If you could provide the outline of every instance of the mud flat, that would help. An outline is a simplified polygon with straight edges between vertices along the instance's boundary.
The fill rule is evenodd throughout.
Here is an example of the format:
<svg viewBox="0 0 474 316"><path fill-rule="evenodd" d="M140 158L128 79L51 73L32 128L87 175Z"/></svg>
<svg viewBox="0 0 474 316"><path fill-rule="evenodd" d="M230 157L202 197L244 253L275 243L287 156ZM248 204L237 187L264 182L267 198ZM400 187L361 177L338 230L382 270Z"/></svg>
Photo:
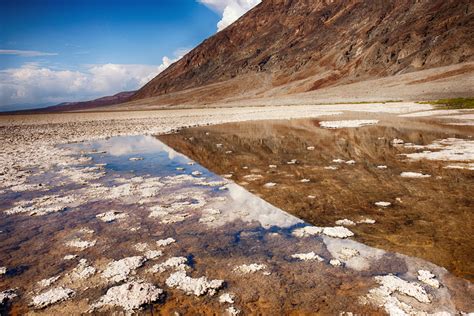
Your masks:
<svg viewBox="0 0 474 316"><path fill-rule="evenodd" d="M362 314L445 312L452 314L474 310L472 284L425 260L369 247L354 240L352 228L334 224L312 226L253 195L232 180L223 178L147 134L164 133L187 126L255 119L322 116L344 118L337 106L324 109L308 107L211 110L197 114L192 111L170 111L143 113L99 113L0 118L1 155L0 220L0 312L15 314L62 314L140 312L146 314L269 314L306 313L337 314L344 312ZM417 109L417 105L381 106L379 110L402 114Z"/></svg>

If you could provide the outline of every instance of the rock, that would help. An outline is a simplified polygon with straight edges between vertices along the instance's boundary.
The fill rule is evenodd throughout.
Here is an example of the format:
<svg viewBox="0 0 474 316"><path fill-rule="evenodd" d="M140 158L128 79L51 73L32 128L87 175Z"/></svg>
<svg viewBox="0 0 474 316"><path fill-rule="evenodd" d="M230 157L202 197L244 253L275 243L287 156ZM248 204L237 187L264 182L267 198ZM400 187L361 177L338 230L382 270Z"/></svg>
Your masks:
<svg viewBox="0 0 474 316"><path fill-rule="evenodd" d="M224 284L224 280L209 280L205 277L195 278L190 277L186 275L186 271L178 271L171 274L166 281L166 284L170 287L179 289L183 291L189 295L201 296L207 294L213 296Z"/></svg>
<svg viewBox="0 0 474 316"><path fill-rule="evenodd" d="M58 287L45 292L37 296L33 297L32 304L33 308L42 309L56 303L67 300L74 296L75 292L71 289L68 288Z"/></svg>
<svg viewBox="0 0 474 316"><path fill-rule="evenodd" d="M117 261L110 262L102 274L102 277L106 279L111 282L120 282L126 280L130 273L134 273L136 269L142 266L146 260L146 258L141 256L136 256L132 257L128 257Z"/></svg>
<svg viewBox="0 0 474 316"><path fill-rule="evenodd" d="M316 260L322 262L324 261L324 259L318 255L313 252L308 252L310 253L300 253L291 255L291 257L299 260L306 261L311 261Z"/></svg>
<svg viewBox="0 0 474 316"><path fill-rule="evenodd" d="M234 267L233 271L237 273L246 274L254 273L258 271L266 269L268 267L264 264L259 264L253 263L248 265L246 264L245 264Z"/></svg>
<svg viewBox="0 0 474 316"><path fill-rule="evenodd" d="M93 305L93 309L106 306L115 307L120 307L127 311L131 311L139 309L143 306L158 301L163 295L163 290L154 286L154 285L140 281L133 281L117 286L112 287L108 289L105 295L101 297L97 303Z"/></svg>
<svg viewBox="0 0 474 316"><path fill-rule="evenodd" d="M418 273L418 280L434 288L438 288L441 286L440 285L439 281L435 279L435 275L430 272L431 271L423 270L419 270Z"/></svg>

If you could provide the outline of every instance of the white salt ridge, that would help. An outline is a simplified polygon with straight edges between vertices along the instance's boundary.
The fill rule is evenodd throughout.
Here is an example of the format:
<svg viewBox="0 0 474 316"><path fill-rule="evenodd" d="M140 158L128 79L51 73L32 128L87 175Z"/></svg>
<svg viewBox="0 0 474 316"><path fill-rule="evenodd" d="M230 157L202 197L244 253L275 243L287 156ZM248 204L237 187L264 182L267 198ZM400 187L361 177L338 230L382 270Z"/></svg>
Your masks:
<svg viewBox="0 0 474 316"><path fill-rule="evenodd" d="M33 296L32 302L32 306L38 309L42 309L56 303L64 301L69 299L75 295L75 291L68 288L59 287L50 290L34 297Z"/></svg>
<svg viewBox="0 0 474 316"><path fill-rule="evenodd" d="M319 123L321 127L330 129L347 128L354 128L377 124L380 121L376 120L343 120L339 121L323 121Z"/></svg>
<svg viewBox="0 0 474 316"><path fill-rule="evenodd" d="M320 234L323 234L330 237L343 239L345 238L354 236L353 232L346 228L341 226L331 227L324 227L308 226L303 227L295 229L292 233L294 236L302 238Z"/></svg>
<svg viewBox="0 0 474 316"><path fill-rule="evenodd" d="M254 273L265 269L268 267L264 264L259 264L253 263L251 264L245 264L234 267L233 271L237 273L246 274Z"/></svg>
<svg viewBox="0 0 474 316"><path fill-rule="evenodd" d="M376 206L383 207L387 207L391 206L391 203L389 202L383 201L379 201L374 203Z"/></svg>
<svg viewBox="0 0 474 316"><path fill-rule="evenodd" d="M184 271L188 268L187 263L188 261L186 257L173 257L169 258L165 261L161 263L155 265L147 271L151 273L162 273L170 269L177 271Z"/></svg>
<svg viewBox="0 0 474 316"><path fill-rule="evenodd" d="M80 249L80 250L84 250L91 247L95 246L96 242L96 240L90 241L81 240L80 238L76 238L66 243L67 246Z"/></svg>
<svg viewBox="0 0 474 316"><path fill-rule="evenodd" d="M225 293L219 296L219 302L222 303L226 303L233 304L234 302L235 295L231 293Z"/></svg>
<svg viewBox="0 0 474 316"><path fill-rule="evenodd" d="M329 170L336 170L339 168L335 166L327 166L325 167L324 168L324 169Z"/></svg>
<svg viewBox="0 0 474 316"><path fill-rule="evenodd" d="M436 276L429 271L427 270L418 270L418 274L417 278L422 282L436 289L440 287L440 284L438 280L436 280Z"/></svg>
<svg viewBox="0 0 474 316"><path fill-rule="evenodd" d="M415 172L402 172L400 175L401 177L406 178L427 178L431 177L431 175Z"/></svg>
<svg viewBox="0 0 474 316"><path fill-rule="evenodd" d="M143 265L147 258L140 256L135 256L133 257L128 257L117 261L113 261L108 264L106 268L102 273L102 277L109 281L114 283L123 281L127 279L129 275L135 273L135 270Z"/></svg>
<svg viewBox="0 0 474 316"><path fill-rule="evenodd" d="M144 306L160 300L163 295L163 290L151 284L140 281L135 281L112 287L107 290L106 294L99 299L100 300L91 307L94 309L106 306L115 307L119 307L129 312L140 309Z"/></svg>
<svg viewBox="0 0 474 316"><path fill-rule="evenodd" d="M186 275L186 271L178 271L171 274L165 282L169 287L176 288L183 291L188 295L201 296L207 294L212 297L224 284L224 280L208 280L205 276L198 278L193 278Z"/></svg>
<svg viewBox="0 0 474 316"><path fill-rule="evenodd" d="M58 276L54 276L50 278L46 279L44 279L38 282L38 285L42 288L48 287L55 283L61 276L59 274Z"/></svg>
<svg viewBox="0 0 474 316"><path fill-rule="evenodd" d="M322 262L324 261L324 258L320 257L320 256L313 252L308 252L310 253L299 253L291 255L292 258L304 261L312 261L316 260Z"/></svg>
<svg viewBox="0 0 474 316"><path fill-rule="evenodd" d="M128 216L127 214L112 210L113 211L110 211L96 215L97 218L104 222L108 223L113 222L117 220L127 218Z"/></svg>
<svg viewBox="0 0 474 316"><path fill-rule="evenodd" d="M474 170L474 163L467 163L463 164L451 164L444 167L444 169L461 169L470 170Z"/></svg>

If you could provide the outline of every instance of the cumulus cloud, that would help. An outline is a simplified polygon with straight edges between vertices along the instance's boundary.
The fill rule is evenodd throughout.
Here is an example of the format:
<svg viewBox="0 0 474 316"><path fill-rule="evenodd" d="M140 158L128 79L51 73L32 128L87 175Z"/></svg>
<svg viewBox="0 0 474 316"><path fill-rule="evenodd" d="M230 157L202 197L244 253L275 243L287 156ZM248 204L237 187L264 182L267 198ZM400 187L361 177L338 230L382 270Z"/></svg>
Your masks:
<svg viewBox="0 0 474 316"><path fill-rule="evenodd" d="M88 65L79 70L59 70L50 68L37 63L25 63L20 67L0 70L0 106L15 104L34 104L57 103L68 101L75 101L91 99L120 92L138 89L183 56L179 55L175 58L163 57L162 65L112 64ZM182 55L186 51L180 51Z"/></svg>
<svg viewBox="0 0 474 316"><path fill-rule="evenodd" d="M15 55L25 57L30 57L49 56L55 56L59 54L55 53L51 53L38 51L22 50L12 50L0 49L0 55Z"/></svg>
<svg viewBox="0 0 474 316"><path fill-rule="evenodd" d="M262 1L260 0L199 0L197 1L203 4L222 15L221 19L217 25L217 30L220 31L224 29L231 24L248 11L254 7Z"/></svg>

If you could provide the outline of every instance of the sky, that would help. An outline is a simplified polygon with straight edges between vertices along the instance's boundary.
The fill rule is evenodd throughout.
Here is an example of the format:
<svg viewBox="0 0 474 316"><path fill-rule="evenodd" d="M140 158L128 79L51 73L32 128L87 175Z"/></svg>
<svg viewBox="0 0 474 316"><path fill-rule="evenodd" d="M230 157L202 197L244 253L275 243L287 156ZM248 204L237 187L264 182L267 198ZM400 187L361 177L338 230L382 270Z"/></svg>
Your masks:
<svg viewBox="0 0 474 316"><path fill-rule="evenodd" d="M205 39L223 29L261 1L258 0L37 0L0 0L0 111L46 106L68 101L88 100L125 91L137 90Z"/></svg>

